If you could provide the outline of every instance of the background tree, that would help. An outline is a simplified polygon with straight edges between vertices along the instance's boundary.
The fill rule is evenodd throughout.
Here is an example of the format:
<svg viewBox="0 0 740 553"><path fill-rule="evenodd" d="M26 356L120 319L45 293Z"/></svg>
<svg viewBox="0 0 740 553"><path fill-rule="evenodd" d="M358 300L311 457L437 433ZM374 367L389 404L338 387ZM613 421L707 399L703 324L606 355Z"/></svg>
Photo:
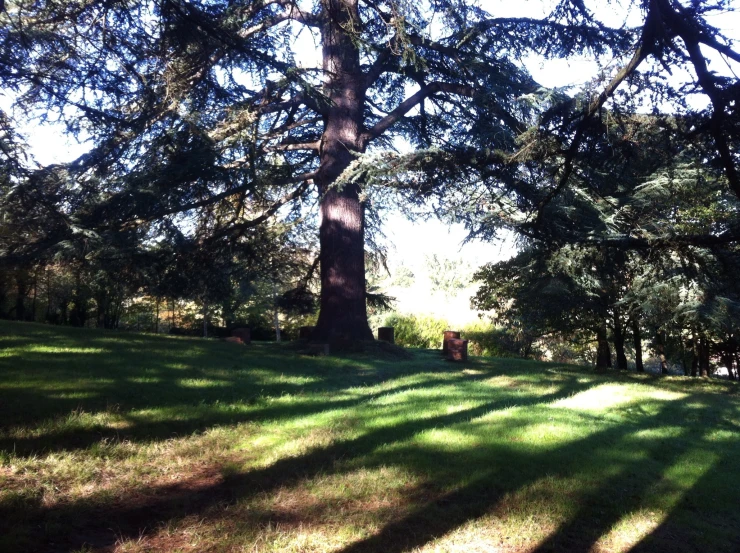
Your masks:
<svg viewBox="0 0 740 553"><path fill-rule="evenodd" d="M319 198L321 299L315 338L325 340L336 334L359 339L367 338L364 238L369 183L394 184L413 201L439 200L432 205L469 224L472 233L487 237L504 226L537 240L563 239L600 241L625 240L637 248L646 238L615 234L608 225L593 235L580 230L568 200L586 190L597 208L602 180L587 168L590 157L607 153L613 113L633 114L644 105L675 104L683 117L678 132L704 146L706 158L737 196L740 191L734 151L738 142L736 80L711 72L702 49L739 61L729 41L708 24L706 16L729 7L728 1L684 4L674 0L644 0L632 3L643 13L643 24L635 29L611 29L580 1L560 0L544 19L498 17L464 1L410 3L386 0L322 0L310 5L291 0L192 3L182 0L144 2L87 0L59 3L8 2L2 16L0 71L5 87L17 91L20 105L61 119L71 133L89 136L94 148L75 162L53 171L65 201L54 201L60 228L24 246L40 252L83 230L116 232L136 227L146 234L160 224L187 226L187 217L215 210L219 214L207 230L213 240L240 235L282 212L283 205ZM583 52L614 57L622 67L575 98L540 88L517 61L530 52L559 58ZM320 60L300 60L301 37L312 37L320 47ZM401 137L415 150L408 156L376 156ZM706 110L693 110L684 100L686 90L702 91L710 102ZM719 235L680 238L688 242L736 243L735 229ZM672 68L691 69L692 83L670 83L660 77Z"/></svg>
<svg viewBox="0 0 740 553"><path fill-rule="evenodd" d="M582 185L572 192L565 191L550 203L549 214L538 231L539 239L530 238L519 255L510 262L484 268L478 275L484 283L476 300L483 309L495 304L519 318L531 317L530 327L570 335L591 327L598 345L597 366L606 367L612 363L608 337L612 337L618 369L627 367L626 343L629 328L632 334L636 366L641 370L643 331L661 362L661 370L668 373L669 361L702 367L699 372L708 373L711 354L721 356L732 372L732 354L737 319L733 319L738 298L732 275L739 261L737 244L730 240L737 228L738 200L727 187L723 172L705 164L703 145L688 140L677 129L676 120L639 117L620 118L617 114L614 121L622 123L595 145L590 156L573 170ZM548 293L556 284L560 291ZM558 297L567 301L562 307Z"/></svg>

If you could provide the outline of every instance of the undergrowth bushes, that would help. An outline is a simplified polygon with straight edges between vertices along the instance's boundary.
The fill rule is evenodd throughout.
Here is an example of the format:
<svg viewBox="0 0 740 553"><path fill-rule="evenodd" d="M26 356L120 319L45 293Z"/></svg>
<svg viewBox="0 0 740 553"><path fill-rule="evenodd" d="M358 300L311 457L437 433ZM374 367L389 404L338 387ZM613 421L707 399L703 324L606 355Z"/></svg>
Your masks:
<svg viewBox="0 0 740 553"><path fill-rule="evenodd" d="M469 354L477 356L504 357L522 356L520 350L517 346L511 339L510 334L506 328L498 327L483 321L479 321L467 325L461 329L461 337L468 340Z"/></svg>
<svg viewBox="0 0 740 553"><path fill-rule="evenodd" d="M424 348L440 348L444 331L449 330L448 322L445 320L426 315L409 315L393 313L385 318L385 326L389 326L394 327L396 344L403 347Z"/></svg>
<svg viewBox="0 0 740 553"><path fill-rule="evenodd" d="M444 331L449 330L459 330L463 339L469 340L469 354L477 356L506 357L521 356L521 350L515 340L512 339L508 330L484 321L479 321L469 324L462 328L452 328L447 320L427 315L412 315L393 313L385 318L384 326L394 326L396 344L405 347L436 349L440 348Z"/></svg>

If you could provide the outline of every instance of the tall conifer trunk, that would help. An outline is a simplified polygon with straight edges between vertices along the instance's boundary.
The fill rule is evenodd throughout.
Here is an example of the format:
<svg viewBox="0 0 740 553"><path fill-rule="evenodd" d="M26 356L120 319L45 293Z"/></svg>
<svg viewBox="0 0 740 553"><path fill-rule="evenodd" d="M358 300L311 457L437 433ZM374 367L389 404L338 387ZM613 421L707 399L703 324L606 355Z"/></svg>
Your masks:
<svg viewBox="0 0 740 553"><path fill-rule="evenodd" d="M625 352L625 344L626 332L623 325L619 309L615 308L614 311L614 342L616 357L616 366L618 370L627 370L628 366L627 358Z"/></svg>
<svg viewBox="0 0 740 553"><path fill-rule="evenodd" d="M318 185L321 196L320 211L320 241L321 285L320 312L314 335L314 340L325 341L337 338L353 340L368 340L373 338L367 320L364 248L364 207L360 199L360 188L355 183L335 188L335 182L358 154L364 152L363 133L363 114L366 84L361 68L357 43L349 33L360 25L357 0L323 0L326 17L322 30L323 46L323 63L326 93L330 102L325 118L325 127L321 142Z"/></svg>

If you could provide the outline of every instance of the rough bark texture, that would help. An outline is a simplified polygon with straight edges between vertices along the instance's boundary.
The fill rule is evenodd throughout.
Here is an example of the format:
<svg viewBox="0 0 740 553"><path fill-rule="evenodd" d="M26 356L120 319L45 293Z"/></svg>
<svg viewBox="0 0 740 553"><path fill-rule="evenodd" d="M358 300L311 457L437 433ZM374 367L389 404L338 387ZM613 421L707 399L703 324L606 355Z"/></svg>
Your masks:
<svg viewBox="0 0 740 553"><path fill-rule="evenodd" d="M313 336L315 341L327 341L335 339L372 340L373 336L367 321L364 246L364 207L359 197L360 187L354 184L338 188L334 184L357 154L364 150L362 135L365 88L358 47L347 30L360 23L356 0L322 0L327 17L322 27L323 51L323 65L326 75L325 86L330 102L325 115L325 129L321 140L320 165L317 183L322 197L320 207L320 246L321 286L320 313Z"/></svg>

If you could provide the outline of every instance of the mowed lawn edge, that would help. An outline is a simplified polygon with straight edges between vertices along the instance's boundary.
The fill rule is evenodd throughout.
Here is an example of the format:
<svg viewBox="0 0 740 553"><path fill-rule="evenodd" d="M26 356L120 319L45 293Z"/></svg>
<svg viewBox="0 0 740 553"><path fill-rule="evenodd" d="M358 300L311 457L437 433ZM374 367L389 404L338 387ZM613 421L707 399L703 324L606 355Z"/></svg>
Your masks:
<svg viewBox="0 0 740 553"><path fill-rule="evenodd" d="M740 387L729 381L597 372L586 368L511 359L472 358L468 363L447 363L434 351L416 351L411 359L382 356L307 357L288 344L235 345L218 341L0 322L0 551L392 551L736 551L740 540Z"/></svg>

